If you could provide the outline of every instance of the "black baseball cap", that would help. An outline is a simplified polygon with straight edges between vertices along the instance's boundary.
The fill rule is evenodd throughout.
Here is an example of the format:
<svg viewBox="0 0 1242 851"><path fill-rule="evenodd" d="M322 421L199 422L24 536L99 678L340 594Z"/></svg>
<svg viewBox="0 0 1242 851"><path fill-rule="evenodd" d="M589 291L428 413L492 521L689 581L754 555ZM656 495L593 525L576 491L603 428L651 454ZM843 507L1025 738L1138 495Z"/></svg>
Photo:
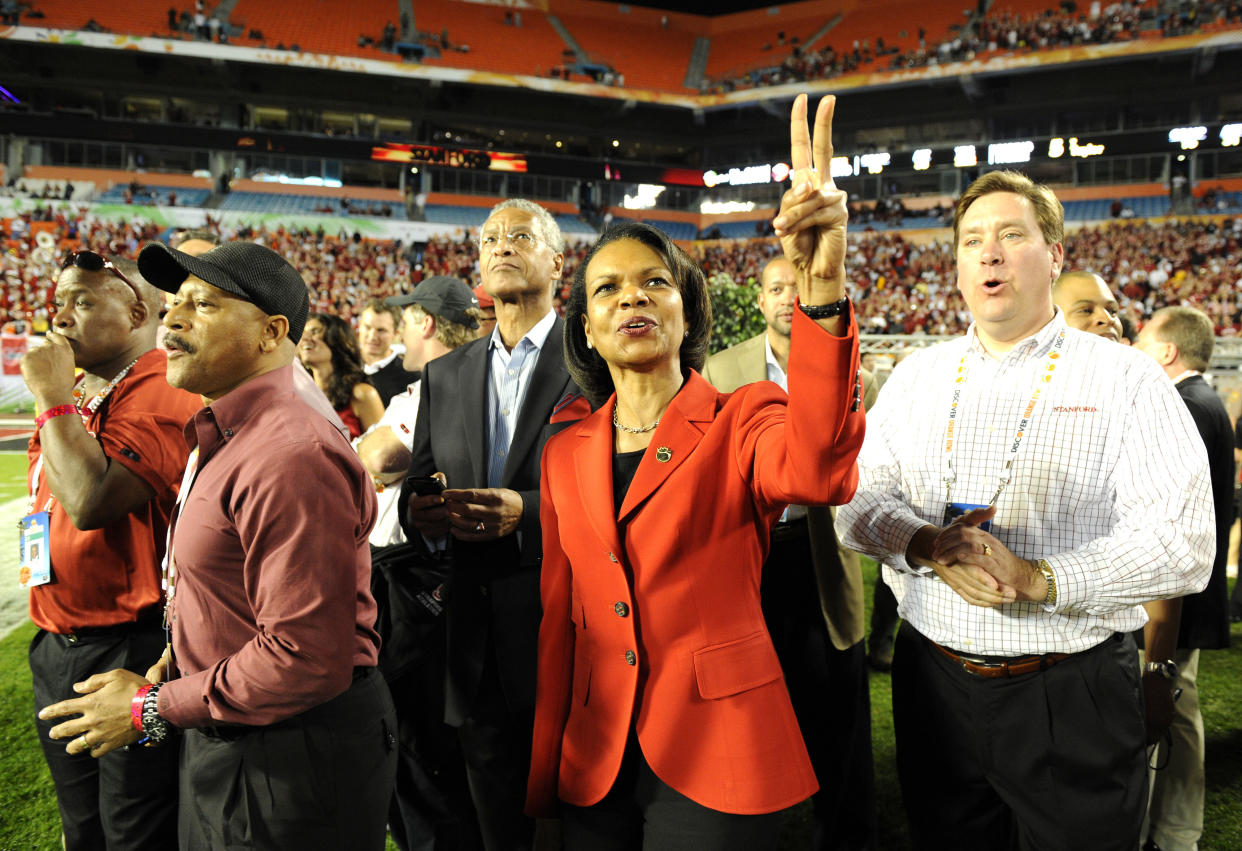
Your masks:
<svg viewBox="0 0 1242 851"><path fill-rule="evenodd" d="M419 283L411 293L387 298L384 302L391 306L402 308L411 304L417 304L431 315L438 316L471 329L479 328L477 319L466 311L479 306L478 302L470 288L458 278L446 276L432 276Z"/></svg>
<svg viewBox="0 0 1242 851"><path fill-rule="evenodd" d="M300 274L277 252L253 242L235 241L222 244L198 256L191 255L156 242L148 243L139 254L138 265L143 277L154 286L166 292L175 293L190 274L218 288L251 302L270 316L281 315L289 321L289 339L295 343L300 340L309 312L309 297L307 287Z"/></svg>

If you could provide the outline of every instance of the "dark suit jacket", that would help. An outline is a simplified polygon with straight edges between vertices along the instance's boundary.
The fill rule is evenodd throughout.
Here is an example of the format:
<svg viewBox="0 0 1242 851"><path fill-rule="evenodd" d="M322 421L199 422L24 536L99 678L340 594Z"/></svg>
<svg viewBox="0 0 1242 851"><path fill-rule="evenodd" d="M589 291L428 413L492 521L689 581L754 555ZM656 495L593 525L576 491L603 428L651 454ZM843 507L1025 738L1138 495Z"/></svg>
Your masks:
<svg viewBox="0 0 1242 851"><path fill-rule="evenodd" d="M1188 408L1207 449L1216 519L1216 555L1208 584L1203 591L1183 598L1178 648L1224 648L1229 646L1229 623L1226 567L1229 533L1233 520L1234 434L1228 415L1221 400L1201 376L1193 376L1177 384L1176 389Z"/></svg>
<svg viewBox="0 0 1242 851"><path fill-rule="evenodd" d="M446 722L458 726L475 711L474 702L489 648L493 651L509 709L528 714L533 710L538 626L540 617L539 574L542 546L539 518L540 458L546 439L590 410L565 368L562 351L563 321L557 318L541 350L523 402L500 486L520 493L524 510L518 532L491 542L471 543L454 540L446 609L447 649ZM488 426L489 337L469 343L427 364L421 382L421 398L415 430L410 476L444 472L449 488L486 488L488 484ZM410 541L423 540L415 528L409 527L405 506L409 495L402 491L400 515ZM559 403L558 422L550 422Z"/></svg>
<svg viewBox="0 0 1242 851"><path fill-rule="evenodd" d="M367 376L367 380L375 387L381 398L383 404L386 408L393 396L405 391L408 385L419 379L420 372L409 372L404 369L401 356L397 356L382 368L374 373Z"/></svg>
<svg viewBox="0 0 1242 851"><path fill-rule="evenodd" d="M863 583L859 554L840 545L835 533L833 510L826 507L809 507L807 512L808 528L821 607L833 645L839 650L845 650L862 640L865 631L864 614ZM708 360L701 374L721 392L729 393L744 385L767 379L765 334L761 334L714 355ZM865 408L870 408L878 393L870 373L862 371Z"/></svg>

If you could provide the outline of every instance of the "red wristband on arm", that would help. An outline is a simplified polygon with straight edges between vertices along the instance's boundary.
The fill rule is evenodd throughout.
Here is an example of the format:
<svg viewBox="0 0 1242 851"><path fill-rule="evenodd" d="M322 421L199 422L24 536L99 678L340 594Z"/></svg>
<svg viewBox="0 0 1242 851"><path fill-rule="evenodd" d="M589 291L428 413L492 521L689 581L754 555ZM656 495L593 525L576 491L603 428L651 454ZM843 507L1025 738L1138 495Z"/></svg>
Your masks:
<svg viewBox="0 0 1242 851"><path fill-rule="evenodd" d="M53 418L72 413L81 414L80 409L75 405L67 404L53 407L35 417L34 425L36 430L40 429L47 421Z"/></svg>
<svg viewBox="0 0 1242 851"><path fill-rule="evenodd" d="M154 686L149 684L139 688L131 702L131 720L134 728L140 732L143 732L142 718L144 701L147 695Z"/></svg>

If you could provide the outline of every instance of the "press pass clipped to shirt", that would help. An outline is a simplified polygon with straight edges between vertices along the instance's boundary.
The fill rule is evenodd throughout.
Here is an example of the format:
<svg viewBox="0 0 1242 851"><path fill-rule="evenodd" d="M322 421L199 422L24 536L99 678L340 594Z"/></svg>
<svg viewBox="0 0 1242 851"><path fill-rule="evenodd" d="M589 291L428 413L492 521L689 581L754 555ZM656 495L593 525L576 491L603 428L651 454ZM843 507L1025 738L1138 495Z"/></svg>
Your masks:
<svg viewBox="0 0 1242 851"><path fill-rule="evenodd" d="M48 552L49 514L46 510L25 516L20 522L20 559L19 582L24 587L30 587L46 584L51 581L51 565Z"/></svg>

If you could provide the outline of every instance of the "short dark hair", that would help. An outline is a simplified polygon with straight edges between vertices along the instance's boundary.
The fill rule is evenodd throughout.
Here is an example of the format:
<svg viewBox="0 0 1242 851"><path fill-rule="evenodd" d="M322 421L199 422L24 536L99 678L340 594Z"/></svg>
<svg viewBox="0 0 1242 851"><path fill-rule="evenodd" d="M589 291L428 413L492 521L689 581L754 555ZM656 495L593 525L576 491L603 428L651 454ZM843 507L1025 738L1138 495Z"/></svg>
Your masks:
<svg viewBox="0 0 1242 851"><path fill-rule="evenodd" d="M712 325L712 310L706 277L700 267L660 229L638 222L621 222L607 229L576 269L565 310L564 348L567 368L592 405L599 407L615 390L607 364L597 351L587 348L583 319L586 314L586 274L591 261L602 248L617 240L630 239L639 242L655 251L667 266L682 297L687 333L679 351L682 376L688 376L690 369L701 370L707 357Z"/></svg>
<svg viewBox="0 0 1242 851"><path fill-rule="evenodd" d="M1026 198L1032 205L1037 224L1046 243L1051 246L1064 240L1064 208L1050 187L1035 182L1025 174L1011 170L1000 170L987 173L976 179L964 192L956 205L953 223L955 249L959 243L961 221L970 206L981 197L998 192L1007 192Z"/></svg>
<svg viewBox="0 0 1242 851"><path fill-rule="evenodd" d="M1201 372L1209 368L1214 348L1214 329L1211 320L1203 311L1187 306L1169 306L1156 311L1149 322L1159 321L1154 333L1158 340L1174 344L1177 348L1179 357L1187 368Z"/></svg>
<svg viewBox="0 0 1242 851"><path fill-rule="evenodd" d="M398 308L388 304L385 299L379 298L370 298L366 303L362 312L371 311L374 315L387 314L393 319L394 324L394 328L399 327L402 323L402 311Z"/></svg>

